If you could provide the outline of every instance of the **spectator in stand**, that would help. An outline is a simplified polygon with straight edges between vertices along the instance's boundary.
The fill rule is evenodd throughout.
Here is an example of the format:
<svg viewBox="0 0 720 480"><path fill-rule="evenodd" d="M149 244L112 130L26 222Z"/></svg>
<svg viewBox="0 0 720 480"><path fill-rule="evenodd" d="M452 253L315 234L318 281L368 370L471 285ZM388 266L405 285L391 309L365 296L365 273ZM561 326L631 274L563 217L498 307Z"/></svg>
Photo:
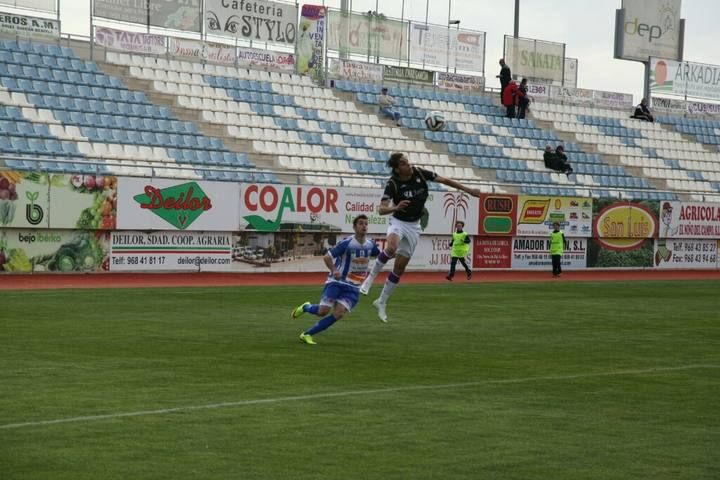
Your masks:
<svg viewBox="0 0 720 480"><path fill-rule="evenodd" d="M400 120L401 116L400 113L393 108L395 102L394 98L389 95L387 87L383 87L380 94L378 98L379 110L385 116L394 120L397 126L401 126Z"/></svg>
<svg viewBox="0 0 720 480"><path fill-rule="evenodd" d="M544 162L546 167L560 173L565 173L569 177L574 171L567 161L567 157L564 152L564 148L562 145L558 145L554 153L551 146L547 144L544 154Z"/></svg>
<svg viewBox="0 0 720 480"><path fill-rule="evenodd" d="M515 98L518 87L515 81L511 80L505 88L503 92L503 104L506 108L506 116L509 118L515 118Z"/></svg>
<svg viewBox="0 0 720 480"><path fill-rule="evenodd" d="M516 93L517 117L519 119L524 119L526 115L526 112L529 106L530 100L528 96L527 89L527 79L523 78L520 84Z"/></svg>
<svg viewBox="0 0 720 480"><path fill-rule="evenodd" d="M501 87L500 91L501 102L504 106L503 97L505 89L512 79L511 72L510 68L505 63L504 59L500 59L499 63L501 67L500 74L496 76L499 78Z"/></svg>
<svg viewBox="0 0 720 480"><path fill-rule="evenodd" d="M635 109L634 115L630 117L633 118L638 119L650 122L654 122L654 118L647 104L647 99L643 98L640 103Z"/></svg>

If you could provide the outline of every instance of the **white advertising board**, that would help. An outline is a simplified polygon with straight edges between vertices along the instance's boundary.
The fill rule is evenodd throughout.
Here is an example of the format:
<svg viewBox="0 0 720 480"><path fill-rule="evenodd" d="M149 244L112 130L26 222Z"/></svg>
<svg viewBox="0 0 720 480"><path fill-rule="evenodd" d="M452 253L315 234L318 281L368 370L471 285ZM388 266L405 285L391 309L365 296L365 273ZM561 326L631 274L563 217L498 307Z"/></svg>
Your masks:
<svg viewBox="0 0 720 480"><path fill-rule="evenodd" d="M549 234L547 238L531 237L513 237L513 243L511 265L512 268L530 269L552 269L552 261L549 253L550 241ZM574 269L582 269L586 268L587 260L587 238L574 238L566 237L565 246L561 264L563 268Z"/></svg>
<svg viewBox="0 0 720 480"><path fill-rule="evenodd" d="M665 201L660 204L660 225L658 234L659 238L720 238L720 204L716 203Z"/></svg>
<svg viewBox="0 0 720 480"><path fill-rule="evenodd" d="M167 231L150 232L128 231L115 231L111 236L110 271L230 271L231 264L232 236L229 232L189 232Z"/></svg>
<svg viewBox="0 0 720 480"><path fill-rule="evenodd" d="M654 243L654 266L658 268L703 269L713 269L718 267L717 249L718 245L718 240L714 239L710 240L696 239L657 239Z"/></svg>
<svg viewBox="0 0 720 480"><path fill-rule="evenodd" d="M240 222L240 230L255 230L261 232L272 232L300 228L304 231L323 230L348 232L352 230L352 219L359 214L368 215L370 224L369 233L386 233L388 216L381 216L377 213L382 195L382 189L372 189L295 185L261 184L242 184L241 189ZM468 233L477 233L478 217L477 199L461 192L453 191L442 192L432 191L426 203L427 215L420 221L425 234L450 234L457 219L465 222Z"/></svg>
<svg viewBox="0 0 720 480"><path fill-rule="evenodd" d="M123 177L118 180L117 221L117 228L123 230L167 230L171 229L201 231L236 231L238 226L238 212L239 184L227 182L210 182L173 179L152 179Z"/></svg>

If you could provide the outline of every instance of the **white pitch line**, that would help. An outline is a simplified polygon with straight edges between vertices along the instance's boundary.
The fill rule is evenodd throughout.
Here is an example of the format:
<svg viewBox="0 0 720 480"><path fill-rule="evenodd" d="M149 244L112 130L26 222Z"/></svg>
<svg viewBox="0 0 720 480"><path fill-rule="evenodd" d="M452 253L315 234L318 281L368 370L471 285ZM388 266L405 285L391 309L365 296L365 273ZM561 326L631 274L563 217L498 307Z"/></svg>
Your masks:
<svg viewBox="0 0 720 480"><path fill-rule="evenodd" d="M704 364L694 364L681 366L599 372L562 375L557 375L491 380L461 383L411 386L337 392L248 400L210 404L183 406L171 408L82 416L40 421L32 421L0 425L0 429L17 429L27 427L42 426L66 423L89 422L131 417L169 414L170 413L217 409L262 404L270 404L286 402L344 397L426 390L446 390L479 386L485 385L525 383L539 381L557 381L608 376L637 375L699 369L719 369L720 365Z"/></svg>

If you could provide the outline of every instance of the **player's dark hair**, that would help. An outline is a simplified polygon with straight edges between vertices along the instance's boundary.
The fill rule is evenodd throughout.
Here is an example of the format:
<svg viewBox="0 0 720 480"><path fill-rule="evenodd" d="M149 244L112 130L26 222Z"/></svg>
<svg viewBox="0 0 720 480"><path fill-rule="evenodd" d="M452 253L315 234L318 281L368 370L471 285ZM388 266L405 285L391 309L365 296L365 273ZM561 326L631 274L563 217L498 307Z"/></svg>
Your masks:
<svg viewBox="0 0 720 480"><path fill-rule="evenodd" d="M457 221L456 222L457 225L459 223L463 228L465 225L466 224L462 221L459 220Z"/></svg>
<svg viewBox="0 0 720 480"><path fill-rule="evenodd" d="M368 217L364 214L360 214L353 219L353 226L354 228L357 224L360 219L368 220Z"/></svg>
<svg viewBox="0 0 720 480"><path fill-rule="evenodd" d="M395 174L395 170L399 167L400 160L404 155L404 154L400 152L396 152L391 154L386 164Z"/></svg>

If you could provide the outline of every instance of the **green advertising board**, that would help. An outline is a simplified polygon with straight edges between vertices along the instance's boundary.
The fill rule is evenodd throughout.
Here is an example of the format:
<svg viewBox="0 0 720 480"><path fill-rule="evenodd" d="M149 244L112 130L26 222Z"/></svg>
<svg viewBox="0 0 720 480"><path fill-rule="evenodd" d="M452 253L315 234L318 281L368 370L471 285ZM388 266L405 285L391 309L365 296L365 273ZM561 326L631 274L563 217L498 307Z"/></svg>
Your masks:
<svg viewBox="0 0 720 480"><path fill-rule="evenodd" d="M108 270L109 266L109 232L95 231L28 229L8 229L0 232L0 271L13 273L50 272L94 272Z"/></svg>

